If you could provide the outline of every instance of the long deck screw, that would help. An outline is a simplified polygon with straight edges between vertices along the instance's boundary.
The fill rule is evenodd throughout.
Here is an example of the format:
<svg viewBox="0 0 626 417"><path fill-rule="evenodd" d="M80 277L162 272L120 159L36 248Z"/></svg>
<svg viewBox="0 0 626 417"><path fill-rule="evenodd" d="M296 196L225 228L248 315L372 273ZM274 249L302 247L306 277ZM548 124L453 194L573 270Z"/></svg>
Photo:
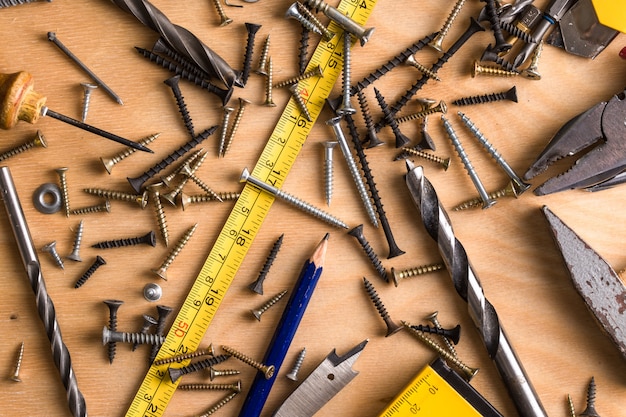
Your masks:
<svg viewBox="0 0 626 417"><path fill-rule="evenodd" d="M383 111L384 119L391 128L394 134L396 140L395 147L399 148L404 146L410 142L410 139L403 134L400 130L397 123L392 114L384 98L378 89L374 87L375 95L381 109Z"/></svg>
<svg viewBox="0 0 626 417"><path fill-rule="evenodd" d="M81 119L84 124L87 118L91 97L92 91L98 88L98 84L88 83L80 83L83 88L83 96L82 115Z"/></svg>
<svg viewBox="0 0 626 417"><path fill-rule="evenodd" d="M96 259L83 275L75 282L74 288L80 288L95 272L98 268L106 264L106 261L101 257L97 255Z"/></svg>
<svg viewBox="0 0 626 417"><path fill-rule="evenodd" d="M188 195L182 192L179 195L179 200L184 211L189 204L191 204L220 201L231 201L235 200L239 198L240 194L239 192L218 192L217 194L221 200L216 200L212 195L202 194Z"/></svg>
<svg viewBox="0 0 626 417"><path fill-rule="evenodd" d="M538 71L538 63L542 53L544 41L540 41L537 45L536 49L533 53L529 66L521 71L521 75L526 78L533 80L541 80L541 75Z"/></svg>
<svg viewBox="0 0 626 417"><path fill-rule="evenodd" d="M461 112L458 112L459 117L489 154L504 171L511 180L515 188L517 195L520 195L530 188L530 184L524 182L514 171L511 167L473 122L467 116Z"/></svg>
<svg viewBox="0 0 626 417"><path fill-rule="evenodd" d="M309 55L308 51L309 47L310 31L306 27L302 26L301 31L301 35L299 40L298 57L298 62L299 74L303 74L306 70L309 58L308 55Z"/></svg>
<svg viewBox="0 0 626 417"><path fill-rule="evenodd" d="M458 355L454 346L452 342L448 337L444 336L441 337L445 345L448 350L453 356L458 358ZM437 328L442 328L442 326L439 321L438 316L438 311L434 311L434 312L427 316L425 318L433 323L434 327Z"/></svg>
<svg viewBox="0 0 626 417"><path fill-rule="evenodd" d="M239 380L231 384L208 383L200 384L180 384L178 387L179 390L190 391L213 390L225 390L237 392L241 392L242 387L241 380Z"/></svg>
<svg viewBox="0 0 626 417"><path fill-rule="evenodd" d="M154 334L158 336L163 336L165 330L167 317L174 311L171 307L163 305L156 305L157 313L157 322ZM159 346L152 346L149 358L149 363L153 363L156 356L159 350Z"/></svg>
<svg viewBox="0 0 626 417"><path fill-rule="evenodd" d="M133 194L121 191L114 190L110 190L98 188L86 188L82 190L88 194L94 195L105 199L122 201L135 203L139 205L142 209L145 208L148 202L148 192L144 191L143 193L137 194Z"/></svg>
<svg viewBox="0 0 626 417"><path fill-rule="evenodd" d="M517 198L519 195L515 186L511 180L505 188L488 193L489 198L494 200L505 197L510 196ZM482 205L482 199L480 196L466 201L458 205L453 208L454 211L460 211L478 207Z"/></svg>
<svg viewBox="0 0 626 417"><path fill-rule="evenodd" d="M345 135L340 124L342 117L336 117L327 121L326 124L332 128L342 153L347 164L352 177L371 223L376 227L378 227L378 221L368 193L349 146Z"/></svg>
<svg viewBox="0 0 626 417"><path fill-rule="evenodd" d="M232 23L233 20L226 15L224 10L220 2L220 0L213 0L214 5L220 18L220 26L225 26L231 23Z"/></svg>
<svg viewBox="0 0 626 417"><path fill-rule="evenodd" d="M165 280L167 280L167 270L191 238L197 228L198 224L196 223L186 231L173 248L162 263L158 269L151 270L160 277Z"/></svg>
<svg viewBox="0 0 626 417"><path fill-rule="evenodd" d="M318 65L310 70L305 72L300 75L282 81L273 85L274 88L279 88L298 83L303 80L314 77L323 77L323 69Z"/></svg>
<svg viewBox="0 0 626 417"><path fill-rule="evenodd" d="M70 214L75 215L80 215L94 213L105 212L110 213L110 203L108 199L103 202L103 203L77 209L70 210Z"/></svg>
<svg viewBox="0 0 626 417"><path fill-rule="evenodd" d="M177 75L169 78L163 82L170 87L175 98L178 109L182 117L183 122L187 130L192 138L195 137L195 132L193 122L190 115L181 90L179 84L180 77L181 76Z"/></svg>
<svg viewBox="0 0 626 417"><path fill-rule="evenodd" d="M299 89L298 84L292 84L289 88L291 95L307 121L312 122L312 117L301 94Z"/></svg>
<svg viewBox="0 0 626 417"><path fill-rule="evenodd" d="M22 382L21 378L19 376L20 371L23 358L24 348L24 342L21 342L16 361L13 372L12 373L10 377L11 380L15 382Z"/></svg>
<svg viewBox="0 0 626 417"><path fill-rule="evenodd" d="M373 34L375 28L364 28L349 17L343 14L342 12L326 3L322 0L304 0L304 4L318 11L320 11L345 30L360 40L361 46L364 46Z"/></svg>
<svg viewBox="0 0 626 417"><path fill-rule="evenodd" d="M286 10L285 15L286 18L290 18L296 20L301 24L302 28L310 32L313 32L323 37L325 36L323 30L328 31L311 12L307 9L303 7L299 7L297 2L295 2ZM311 19L312 16L315 20Z"/></svg>
<svg viewBox="0 0 626 417"><path fill-rule="evenodd" d="M334 180L333 152L334 147L339 143L336 141L323 141L322 144L324 148L324 173L325 195L327 204L329 207L332 199Z"/></svg>
<svg viewBox="0 0 626 417"><path fill-rule="evenodd" d="M56 168L55 170L59 177L60 187L62 192L63 204L66 216L69 217L70 213L70 208L69 195L67 183L67 172L68 168L66 167Z"/></svg>
<svg viewBox="0 0 626 417"><path fill-rule="evenodd" d="M497 201L490 198L471 163L456 133L448 120L442 115L441 118L445 129L451 141L464 165L466 170L479 194L483 202L482 208L486 209L494 205Z"/></svg>
<svg viewBox="0 0 626 417"><path fill-rule="evenodd" d="M251 23L246 22L245 25L247 33L247 39L243 63L243 67L241 77L241 81L244 86L247 82L250 74L256 34L263 25Z"/></svg>
<svg viewBox="0 0 626 417"><path fill-rule="evenodd" d="M351 48L352 44L351 39L351 35L349 32L345 31L343 35L344 37L343 47L342 88L342 103L336 111L337 115L343 116L356 113L356 109L352 106L351 101Z"/></svg>
<svg viewBox="0 0 626 417"><path fill-rule="evenodd" d="M413 67L420 71L423 74L428 77L437 81L441 81L441 79L437 74L433 72L425 66L417 61L414 55L410 55L406 58L405 63L407 65Z"/></svg>
<svg viewBox="0 0 626 417"><path fill-rule="evenodd" d="M265 40L262 50L257 69L254 71L258 74L267 76L268 74L266 69L267 61L269 54L270 42L271 44L270 38L270 34L268 34Z"/></svg>
<svg viewBox="0 0 626 417"><path fill-rule="evenodd" d="M225 405L235 397L239 393L236 391L232 391L234 392L229 393L218 402L205 412L198 417L208 417L213 414Z"/></svg>
<svg viewBox="0 0 626 417"><path fill-rule="evenodd" d="M79 262L83 262L80 256L80 249L82 241L83 232L84 226L84 221L80 220L76 233L73 245L73 251L65 257L68 259Z"/></svg>
<svg viewBox="0 0 626 417"><path fill-rule="evenodd" d="M273 61L271 56L270 56L267 63L267 68L265 87L265 100L264 105L268 107L275 107L276 105L273 100L272 94L273 92Z"/></svg>
<svg viewBox="0 0 626 417"><path fill-rule="evenodd" d="M506 60L500 56L493 49L490 44L483 53L480 60L483 61L493 62L498 65L504 70L510 72L515 73L519 72L515 68L514 64Z"/></svg>
<svg viewBox="0 0 626 417"><path fill-rule="evenodd" d="M162 185L162 183L158 183L152 185L148 187L149 197L153 202L156 218L160 233L164 241L166 248L169 244L169 234L167 225L167 221L163 207L160 198L160 193L159 189Z"/></svg>
<svg viewBox="0 0 626 417"><path fill-rule="evenodd" d="M239 106L235 115L233 123L226 139L224 147L222 150L221 156L224 157L226 153L229 149L232 144L235 135L241 122L243 115L245 111L246 105L252 103L248 100L240 97L239 100Z"/></svg>
<svg viewBox="0 0 626 417"><path fill-rule="evenodd" d="M414 148L405 148L407 147L401 149L402 154L416 156L421 158L441 165L444 171L448 169L450 161L450 158L442 158L433 154L426 152L421 151Z"/></svg>
<svg viewBox="0 0 626 417"><path fill-rule="evenodd" d="M488 19L490 23L492 32L493 31L496 43L494 47L494 51L498 53L506 52L511 49L512 45L505 40L500 24L500 20L496 8L496 0L481 0L481 2L486 2L486 8Z"/></svg>
<svg viewBox="0 0 626 417"><path fill-rule="evenodd" d="M64 264L56 248L56 241L52 241L42 247L42 251L47 252L49 253L55 262L57 266L61 268L62 269L64 269Z"/></svg>
<svg viewBox="0 0 626 417"><path fill-rule="evenodd" d="M596 388L595 379L596 378L592 377L589 383L587 393L587 401L585 410L578 415L581 417L600 417L595 408Z"/></svg>
<svg viewBox="0 0 626 417"><path fill-rule="evenodd" d="M500 77L514 77L519 75L519 72L515 71L511 71L504 69L482 65L478 61L474 61L473 68L472 66L471 74L472 78L473 78L479 75L495 76Z"/></svg>
<svg viewBox="0 0 626 417"><path fill-rule="evenodd" d="M219 377L232 376L238 375L242 372L240 370L232 369L227 369L221 370L213 368L215 367L210 367L209 372L210 379L212 382L215 378Z"/></svg>
<svg viewBox="0 0 626 417"><path fill-rule="evenodd" d="M452 104L459 106L473 105L478 104L489 103L493 102L506 100L514 102L518 102L516 88L516 86L514 86L508 90L503 92L464 97L452 101Z"/></svg>
<svg viewBox="0 0 626 417"><path fill-rule="evenodd" d="M37 147L47 148L47 143L43 134L40 130L37 130L36 134L34 138L20 145L1 153L0 154L0 161L3 161L11 157L15 156L32 148Z"/></svg>
<svg viewBox="0 0 626 417"><path fill-rule="evenodd" d="M101 249L119 248L120 247L133 246L141 244L144 244L152 246L156 246L156 235L154 231L150 231L144 235L136 237L116 239L112 240L102 241L94 244L90 247Z"/></svg>
<svg viewBox="0 0 626 417"><path fill-rule="evenodd" d="M453 7L444 24L434 39L427 44L439 52L443 53L442 43L444 39L448 33L452 25L458 16L466 0L457 0Z"/></svg>
<svg viewBox="0 0 626 417"><path fill-rule="evenodd" d="M204 356L215 356L214 348L212 344L208 344L207 348L201 348L192 352L184 354L177 355L159 360L152 363L156 366L160 366L176 362L181 362L185 360L191 359Z"/></svg>
<svg viewBox="0 0 626 417"><path fill-rule="evenodd" d="M100 159L104 166L107 172L110 174L115 165L123 160L137 151L136 149L131 147L127 147L127 148L115 155L111 157L101 157ZM145 146L149 144L160 136L160 133L156 133L143 138L139 142L137 142L143 146Z"/></svg>
<svg viewBox="0 0 626 417"><path fill-rule="evenodd" d="M143 334L147 334L149 330L151 327L156 325L158 321L151 316L145 314L141 317L143 317L143 323L139 333ZM132 350L133 351L135 351L139 345L138 343L133 343Z"/></svg>
<svg viewBox="0 0 626 417"><path fill-rule="evenodd" d="M263 373L266 379L269 379L273 377L275 370L274 365L265 365L254 360L248 356L236 350L231 347L222 345L222 350L223 350L237 359L254 368Z"/></svg>
<svg viewBox="0 0 626 417"><path fill-rule="evenodd" d="M294 196L283 191L252 176L249 172L247 168L244 168L240 177L240 182L248 182L282 200L303 211L308 214L312 215L336 227L347 228L347 226L344 222L314 206L299 199Z"/></svg>
<svg viewBox="0 0 626 417"><path fill-rule="evenodd" d="M407 269L401 270L397 270L392 267L391 269L391 273L394 284L397 288L400 280L407 278L413 277L445 269L444 265L440 263L434 263L436 264L422 265Z"/></svg>
<svg viewBox="0 0 626 417"><path fill-rule="evenodd" d="M376 131L374 125L374 123L369 107L365 94L362 90L358 90L356 94L361 112L365 122L367 132L365 141L368 143L368 148L376 147L385 144L385 142L379 139Z"/></svg>
<svg viewBox="0 0 626 417"><path fill-rule="evenodd" d="M405 122L424 118L431 114L438 113L446 114L447 110L447 106L444 101L440 101L437 106L430 107L421 111L400 117L395 118L396 123L399 124L405 123Z"/></svg>
<svg viewBox="0 0 626 417"><path fill-rule="evenodd" d="M134 343L145 344L149 344L158 347L165 341L165 336L161 336L153 334L132 333L126 332L111 331L105 325L103 328L103 345L112 342Z"/></svg>
<svg viewBox="0 0 626 417"><path fill-rule="evenodd" d="M459 324L455 328L449 329L445 329L441 327L433 327L421 325L413 325L410 327L421 332L439 335L451 341L457 345L460 337L460 330L461 328Z"/></svg>
<svg viewBox="0 0 626 417"><path fill-rule="evenodd" d="M465 375L468 381L474 377L479 370L478 368L471 368L456 358L431 338L425 334L412 328L408 322L402 321L403 326L413 335L439 354L441 356L461 370Z"/></svg>
<svg viewBox="0 0 626 417"><path fill-rule="evenodd" d="M363 280L366 292L367 292L372 302L376 308L379 314L387 326L387 330L386 337L394 334L403 329L403 327L394 322L390 317L386 309L372 283L363 276Z"/></svg>
<svg viewBox="0 0 626 417"><path fill-rule="evenodd" d="M108 328L112 331L117 331L117 314L120 307L124 302L120 300L108 299L103 301L104 304L106 304L109 310L109 321ZM111 365L115 357L116 351L116 342L108 342L108 357Z"/></svg>
<svg viewBox="0 0 626 417"><path fill-rule="evenodd" d="M278 239L274 243L270 251L265 260L263 267L262 267L256 280L247 286L252 291L258 294L263 295L263 285L268 273L280 250L283 244L284 234L281 234Z"/></svg>
<svg viewBox="0 0 626 417"><path fill-rule="evenodd" d="M223 106L223 116L220 128L220 135L218 149L218 157L222 156L224 152L228 130L230 117L231 114L234 110L234 108L229 106Z"/></svg>
<svg viewBox="0 0 626 417"><path fill-rule="evenodd" d="M356 238L366 255L372 264L379 275L384 281L388 282L387 272L385 268L363 233L363 223L354 228L349 231L348 234Z"/></svg>
<svg viewBox="0 0 626 417"><path fill-rule="evenodd" d="M252 315L259 321L261 320L261 316L270 308L283 298L287 291L288 290L284 290L274 296L260 307L256 309L251 310Z"/></svg>
<svg viewBox="0 0 626 417"><path fill-rule="evenodd" d="M291 370L286 376L289 379L293 381L297 381L298 379L298 374L304 361L306 354L306 348L303 348L299 353L293 366Z"/></svg>

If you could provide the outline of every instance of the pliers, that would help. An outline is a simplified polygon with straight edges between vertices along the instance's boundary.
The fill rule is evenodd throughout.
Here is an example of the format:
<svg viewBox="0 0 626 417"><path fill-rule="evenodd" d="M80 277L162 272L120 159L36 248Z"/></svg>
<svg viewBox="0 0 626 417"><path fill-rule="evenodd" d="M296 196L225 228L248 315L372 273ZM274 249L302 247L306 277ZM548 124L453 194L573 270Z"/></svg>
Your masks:
<svg viewBox="0 0 626 417"><path fill-rule="evenodd" d="M601 102L567 122L555 135L523 176L527 181L544 171L554 162L566 156L570 156L596 145L593 149L577 160L573 166L566 172L551 178L533 191L537 195L545 195L569 189L583 189L594 190L594 186L601 187L601 183L611 180L617 175L626 170L626 126L624 122L626 115L626 91L615 95L608 101Z"/></svg>

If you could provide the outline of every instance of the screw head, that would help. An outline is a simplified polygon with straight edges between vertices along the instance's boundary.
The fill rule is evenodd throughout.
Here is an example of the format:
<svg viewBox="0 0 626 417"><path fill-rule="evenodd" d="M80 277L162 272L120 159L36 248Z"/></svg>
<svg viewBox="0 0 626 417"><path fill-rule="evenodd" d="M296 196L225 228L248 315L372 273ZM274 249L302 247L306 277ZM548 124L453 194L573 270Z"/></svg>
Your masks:
<svg viewBox="0 0 626 417"><path fill-rule="evenodd" d="M158 284L154 283L149 283L144 286L143 293L145 299L150 302L154 302L159 300L162 296L162 289Z"/></svg>

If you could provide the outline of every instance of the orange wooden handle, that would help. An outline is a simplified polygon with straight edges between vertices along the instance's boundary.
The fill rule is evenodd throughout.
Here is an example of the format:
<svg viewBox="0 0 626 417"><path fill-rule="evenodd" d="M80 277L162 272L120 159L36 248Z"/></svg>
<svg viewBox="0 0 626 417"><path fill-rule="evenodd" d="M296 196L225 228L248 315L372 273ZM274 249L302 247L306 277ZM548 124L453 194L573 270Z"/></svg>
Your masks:
<svg viewBox="0 0 626 417"><path fill-rule="evenodd" d="M41 108L45 105L46 97L34 91L34 79L32 75L26 72L22 71L11 74L6 74L0 73L0 128L5 129L9 129L16 125L19 120L23 120L34 124L40 117Z"/></svg>

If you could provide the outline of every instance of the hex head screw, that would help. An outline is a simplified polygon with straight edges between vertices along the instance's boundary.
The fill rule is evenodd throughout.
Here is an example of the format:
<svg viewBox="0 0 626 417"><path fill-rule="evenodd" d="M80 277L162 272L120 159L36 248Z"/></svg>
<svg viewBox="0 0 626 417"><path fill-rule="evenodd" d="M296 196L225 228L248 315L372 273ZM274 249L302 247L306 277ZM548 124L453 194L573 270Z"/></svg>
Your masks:
<svg viewBox="0 0 626 417"><path fill-rule="evenodd" d="M55 262L57 266L61 268L62 269L64 269L64 264L56 249L56 241L52 241L42 247L42 251L49 253Z"/></svg>
<svg viewBox="0 0 626 417"><path fill-rule="evenodd" d="M119 308L124 302L120 300L108 299L103 301L109 309L109 323L108 328L112 331L117 331L117 313ZM108 342L108 357L111 365L113 361L116 353L116 342Z"/></svg>

